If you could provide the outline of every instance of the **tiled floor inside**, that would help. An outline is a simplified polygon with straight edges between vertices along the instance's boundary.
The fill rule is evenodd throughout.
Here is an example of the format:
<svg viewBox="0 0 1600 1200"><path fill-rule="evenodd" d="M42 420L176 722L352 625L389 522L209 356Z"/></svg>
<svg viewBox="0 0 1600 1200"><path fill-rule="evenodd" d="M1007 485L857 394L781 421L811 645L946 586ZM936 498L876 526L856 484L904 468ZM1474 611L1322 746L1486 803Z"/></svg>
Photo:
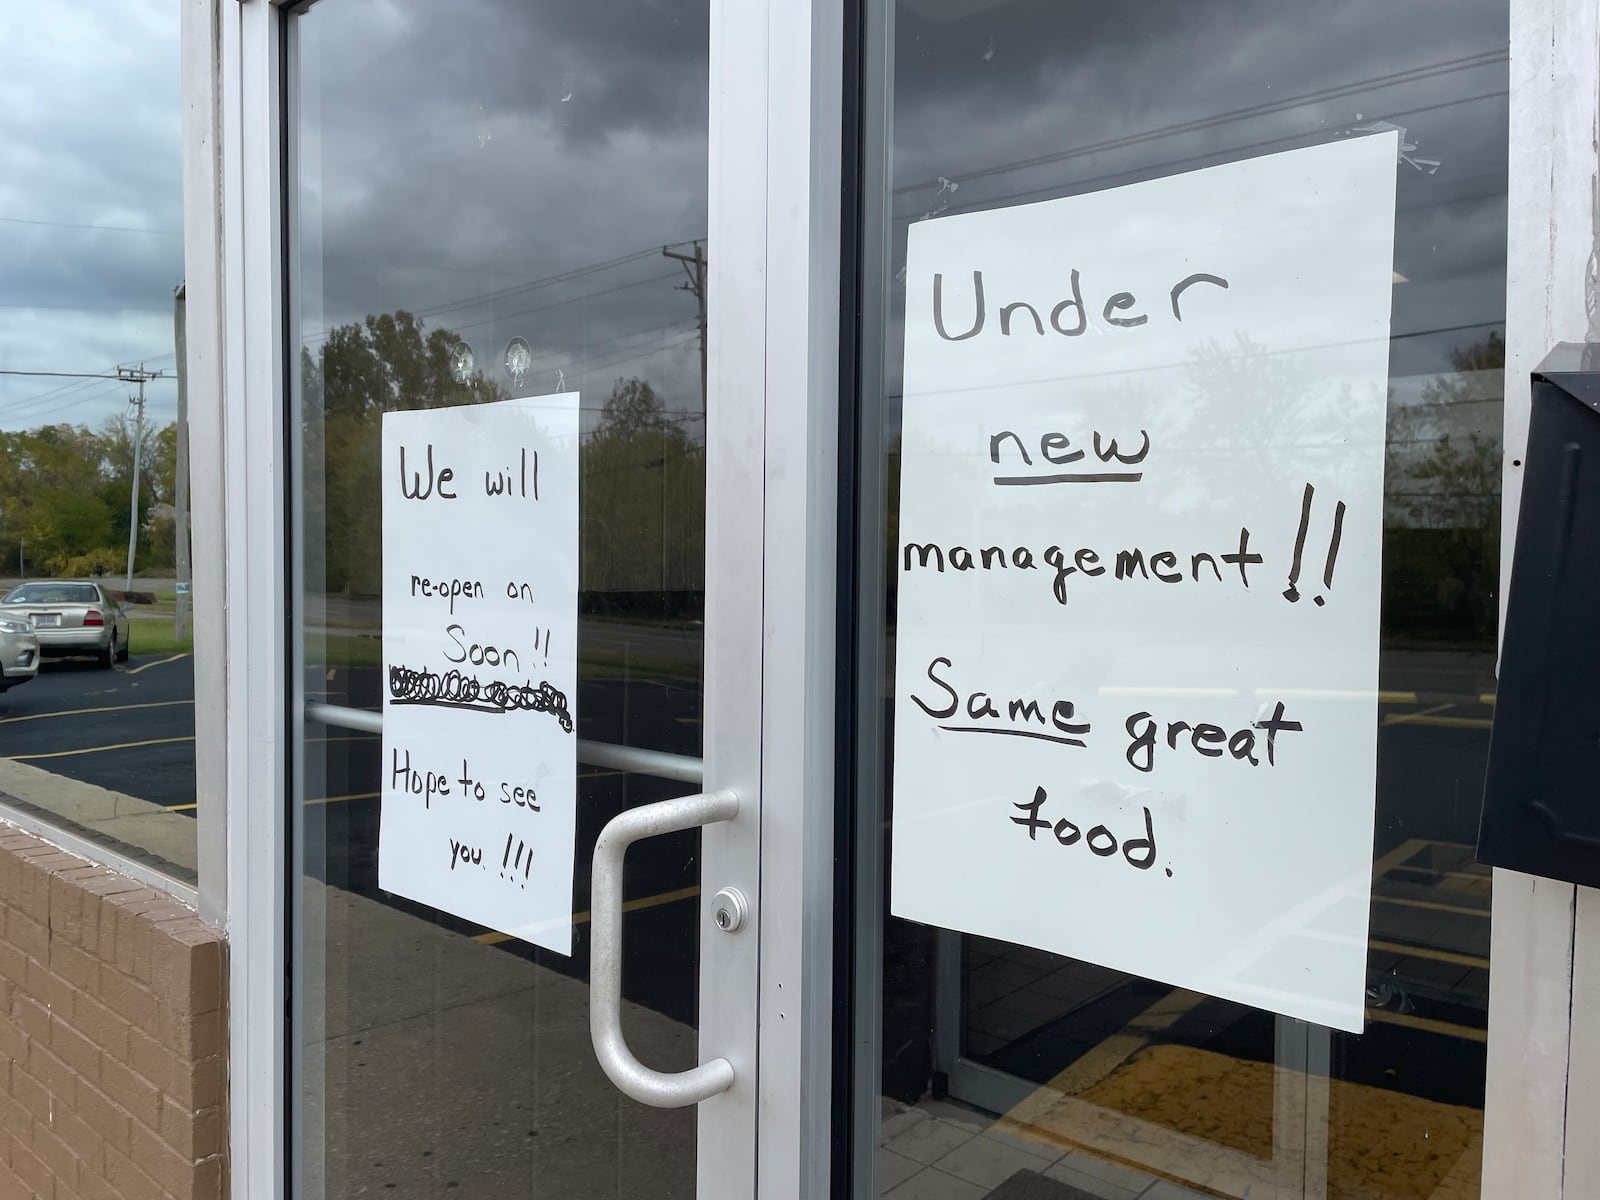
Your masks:
<svg viewBox="0 0 1600 1200"><path fill-rule="evenodd" d="M885 1100L884 1104L879 1165L882 1194L891 1200L982 1200L1019 1172L1028 1171L1062 1182L1097 1200L1210 1200L1203 1194L1084 1152L1066 1150L1001 1129L981 1114L945 1101L928 1100L911 1107Z"/></svg>

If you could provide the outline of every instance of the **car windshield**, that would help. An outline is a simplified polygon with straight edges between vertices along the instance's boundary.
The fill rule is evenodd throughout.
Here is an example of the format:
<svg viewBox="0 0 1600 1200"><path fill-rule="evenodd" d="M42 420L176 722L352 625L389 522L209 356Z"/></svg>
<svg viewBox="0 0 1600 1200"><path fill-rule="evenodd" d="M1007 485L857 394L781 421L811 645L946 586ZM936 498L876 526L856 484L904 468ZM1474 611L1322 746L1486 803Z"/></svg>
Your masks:
<svg viewBox="0 0 1600 1200"><path fill-rule="evenodd" d="M98 603L98 592L93 584L55 583L21 585L13 590L5 597L4 604L89 604Z"/></svg>

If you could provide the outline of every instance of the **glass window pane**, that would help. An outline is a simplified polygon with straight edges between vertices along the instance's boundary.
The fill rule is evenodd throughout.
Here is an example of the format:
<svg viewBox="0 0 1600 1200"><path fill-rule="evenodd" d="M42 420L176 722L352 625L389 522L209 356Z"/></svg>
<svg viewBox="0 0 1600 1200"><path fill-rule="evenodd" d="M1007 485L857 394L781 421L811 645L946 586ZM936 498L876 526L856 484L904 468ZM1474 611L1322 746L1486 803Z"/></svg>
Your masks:
<svg viewBox="0 0 1600 1200"><path fill-rule="evenodd" d="M180 403L184 263L178 5L159 1L8 8L0 41L0 398L0 803L78 834L189 884L196 883L193 636L189 615L188 515L184 426Z"/></svg>
<svg viewBox="0 0 1600 1200"><path fill-rule="evenodd" d="M293 1080L301 1195L318 1200L385 1188L410 1197L689 1196L695 1184L695 1111L650 1109L624 1097L600 1072L589 1039L590 857L600 828L622 810L696 790L690 785L591 761L594 745L700 755L705 494L703 313L707 175L708 19L704 4L627 0L590 4L329 0L288 21L292 88L292 341L298 358L295 505L304 721L290 806L304 884L294 952L298 1059ZM387 682L384 618L410 597L384 591L383 414L476 406L578 392L578 595L529 598L577 612L577 690L567 698L579 743L569 957L380 888L392 773L376 723ZM624 930L624 1021L636 1053L659 1070L685 1069L696 1062L698 835L684 834L644 842L629 855ZM523 648L512 684L544 680L516 629L484 640ZM544 534L509 518L492 531L520 553ZM526 711L498 716L514 759Z"/></svg>
<svg viewBox="0 0 1600 1200"><path fill-rule="evenodd" d="M885 500L862 496L863 543L885 546L885 591L861 597L864 612L880 613L885 672L879 786L862 793L859 829L884 828L885 858L861 866L862 885L886 889L897 829L892 761L899 565L901 408L908 229L940 218L1092 193L1370 133L1399 133L1383 497L1376 815L1363 1033L1345 1033L1035 948L892 918L856 929L883 980L872 1072L883 1115L871 1154L888 1194L1131 1196L1163 1179L1158 1195L1444 1197L1479 1193L1488 984L1490 876L1473 855L1494 688L1504 351L1508 11L1496 0L1453 7L1447 22L1428 4L1145 5L1136 18L1115 5L888 0L889 67L866 81L887 112L883 195L867 195L865 212L887 211L888 223L867 233L869 279L863 345L884 349L862 378L864 441L885 481ZM1000 1185L1024 1172L1079 1191L1009 1190ZM1065 525L1086 500L1059 500ZM1117 370L1145 369L1133 352Z"/></svg>

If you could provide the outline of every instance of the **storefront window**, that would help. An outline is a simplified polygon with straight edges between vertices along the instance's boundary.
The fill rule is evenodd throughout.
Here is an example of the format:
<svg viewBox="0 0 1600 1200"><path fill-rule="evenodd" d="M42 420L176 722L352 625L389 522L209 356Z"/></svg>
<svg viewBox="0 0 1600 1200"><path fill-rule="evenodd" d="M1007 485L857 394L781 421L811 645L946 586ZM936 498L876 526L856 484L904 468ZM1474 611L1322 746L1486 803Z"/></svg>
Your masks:
<svg viewBox="0 0 1600 1200"><path fill-rule="evenodd" d="M9 10L0 56L0 458L0 806L68 831L188 884L196 881L193 633L190 615L183 340L185 322L178 5L156 0L51 7Z"/></svg>
<svg viewBox="0 0 1600 1200"><path fill-rule="evenodd" d="M867 22L880 45L866 79L862 420L863 614L882 614L860 655L865 763L858 800L856 1043L856 1185L897 1197L1469 1197L1480 1188L1488 995L1490 877L1473 852L1495 687L1506 258L1507 10L1491 0L1439 11L1425 4L1115 6L886 0ZM935 223L993 213L969 260L942 276L940 346L979 334L1019 355L1080 333L1096 357L1096 381L1042 358L1029 386L1061 379L1057 400L1037 407L1029 460L1069 463L1068 433L1096 454L1107 434L1063 426L1115 375L1130 412L1163 420L1139 469L1140 420L1079 488L1009 488L1050 511L1063 540L1117 516L1099 497L1173 450L1186 456L1165 516L1204 511L1296 464L1306 444L1336 456L1364 437L1372 452L1367 515L1374 681L1349 692L1368 715L1348 743L1376 760L1371 877L1351 884L1369 919L1352 1025L1293 1016L1294 1003L1218 998L1227 986L1175 985L1047 948L1038 937L976 936L993 907L1029 898L966 891L968 845L950 845L942 876L916 881L958 918L908 921L895 853L922 846L921 801L897 786L896 727L979 689L934 666L918 713L897 684L897 650L918 644L917 561L899 559L908 527L929 528L912 482L930 443L925 365L908 359L926 295L914 247L952 243ZM1055 310L1020 295L976 295L976 276L1038 201L1086 198L1058 213L1112 212L1108 225L1075 231L1089 255L1117 236L1134 277L1172 229L1203 228L1229 178L1206 170L1254 162L1257 179L1377 137L1394 151L1378 178L1382 219L1353 227L1341 258L1381 252L1375 390L1339 391L1352 378L1323 366L1335 352L1306 330L1299 360L1252 342L1248 323L1200 357L1168 364L1115 337L1199 317L1205 294L1239 300L1246 288L1191 261L1154 300L1063 270ZM1332 614L1354 574L1326 491L1313 500L1309 478L1294 568L1274 591ZM1277 643L1266 625L1232 644L1237 675L1127 679L1098 693L1203 706L1280 681L1257 676ZM1001 805L1061 855L1061 872L1091 872L1093 830L1056 824L1042 788ZM1318 196L1287 187L1271 195L1233 193L1261 214L1259 242L1331 247L1305 231ZM1195 869L1157 856L1154 841L1199 810L1155 808L1153 825L1121 832L1120 869ZM1151 738L1151 753L1232 754L1245 743L1188 711L1185 727ZM952 602L991 651L1006 638L993 582ZM981 441L982 466L1023 459L985 423L982 380L958 420ZM1221 610L1208 628L1179 613L1149 637L1211 647L1234 637ZM1203 456L1239 453L1252 421L1271 421L1257 460L1229 481L1207 473ZM1123 660L1128 629L1102 615L1094 669ZM1293 290L1299 265L1288 254L1251 276ZM974 519L979 545L1009 537L999 507ZM1093 557L1057 578L1062 590L1099 586ZM1323 797L1362 820L1370 786ZM1260 845L1314 866L1325 846ZM1040 217L1038 254L1072 238ZM1090 736L1069 703L1057 739ZM1370 429L1327 435L1370 403ZM1184 554L1172 588L1211 569ZM1200 425L1219 414L1240 427L1226 438ZM1054 926L1096 917L1081 909L1051 914ZM1069 653L1044 641L1032 647L1040 662ZM1142 794L1110 775L1105 796ZM1183 252L1204 259L1200 235Z"/></svg>

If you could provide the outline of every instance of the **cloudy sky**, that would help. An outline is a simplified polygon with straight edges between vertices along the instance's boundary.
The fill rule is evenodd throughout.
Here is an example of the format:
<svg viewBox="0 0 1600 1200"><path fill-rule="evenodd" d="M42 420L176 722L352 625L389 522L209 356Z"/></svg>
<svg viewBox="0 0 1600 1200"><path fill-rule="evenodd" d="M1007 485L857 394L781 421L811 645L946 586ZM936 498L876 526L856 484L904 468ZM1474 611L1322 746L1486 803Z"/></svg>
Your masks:
<svg viewBox="0 0 1600 1200"><path fill-rule="evenodd" d="M1503 322L1505 285L1507 96L1507 11L1504 0L1469 0L1443 8L1426 0L1345 0L1339 4L1238 0L1223 4L1152 0L1133 6L1051 0L899 0L893 85L894 267L904 264L905 226L927 216L1066 196L1282 150L1319 144L1378 120L1405 127L1417 163L1397 163L1396 284L1393 295L1391 372L1398 382L1450 370L1450 351L1481 339ZM898 361L891 355L887 391L898 393ZM898 347L901 336L896 312L886 344ZM1499 411L1486 405L1484 420L1498 430ZM1397 383L1397 395L1418 391L1414 383Z"/></svg>
<svg viewBox="0 0 1600 1200"><path fill-rule="evenodd" d="M597 409L619 377L642 376L691 424L701 404L697 305L680 264L661 255L664 244L688 254L706 232L707 6L704 0L566 0L521 7L479 0L440 5L410 0L324 0L297 22L299 71L293 91L298 254L292 262L302 341L315 352L327 327L405 308L461 335L484 373L515 392L582 388L587 409ZM172 290L182 277L178 10L173 0L84 0L71 4L5 5L0 17L0 219L0 370L106 371L131 360L172 371ZM113 382L0 376L0 429L66 419L96 424L125 407L127 388ZM531 361L518 387L501 365L513 337L527 342ZM158 421L173 416L175 386L164 380L149 386L150 414Z"/></svg>
<svg viewBox="0 0 1600 1200"><path fill-rule="evenodd" d="M326 328L402 308L460 336L486 377L528 395L577 387L589 412L597 410L619 378L638 376L650 382L669 407L691 422L701 406L697 307L681 264L661 255L666 244L685 254L706 234L708 35L706 0L560 0L519 7L483 0L437 5L408 0L325 0L300 21L297 174L301 341L315 352ZM504 369L506 347L517 337L527 344L531 360L519 386Z"/></svg>
<svg viewBox="0 0 1600 1200"><path fill-rule="evenodd" d="M299 77L294 91L297 336L314 351L328 326L404 308L460 335L484 373L512 387L501 363L513 337L530 346L522 392L581 387L592 410L620 376L643 376L688 419L700 406L696 304L661 245L690 242L706 233L707 0L548 0L518 7L487 0L322 0L299 23ZM1409 378L1447 369L1451 349L1482 337L1504 312L1506 81L1504 0L1469 0L1448 10L1420 0L1286 6L1271 0L1206 5L1170 0L1127 6L1042 0L901 0L896 9L893 164L897 267L906 224L927 214L1045 199L1325 140L1374 119L1405 126L1424 168L1400 163L1396 262L1394 375ZM78 0L0 10L0 370L106 371L133 360L172 370L171 293L181 276L177 7L173 0ZM127 389L113 382L0 376L0 428L67 419L95 424L124 407ZM170 418L175 394L170 379L150 386L152 416Z"/></svg>
<svg viewBox="0 0 1600 1200"><path fill-rule="evenodd" d="M71 3L0 5L0 371L113 372L117 364L144 361L153 369L173 370L173 290L182 278L178 9L173 0L75 0ZM126 408L128 387L113 381L0 375L0 430L67 420L95 425ZM148 412L158 422L173 418L176 388L170 379L148 386Z"/></svg>

